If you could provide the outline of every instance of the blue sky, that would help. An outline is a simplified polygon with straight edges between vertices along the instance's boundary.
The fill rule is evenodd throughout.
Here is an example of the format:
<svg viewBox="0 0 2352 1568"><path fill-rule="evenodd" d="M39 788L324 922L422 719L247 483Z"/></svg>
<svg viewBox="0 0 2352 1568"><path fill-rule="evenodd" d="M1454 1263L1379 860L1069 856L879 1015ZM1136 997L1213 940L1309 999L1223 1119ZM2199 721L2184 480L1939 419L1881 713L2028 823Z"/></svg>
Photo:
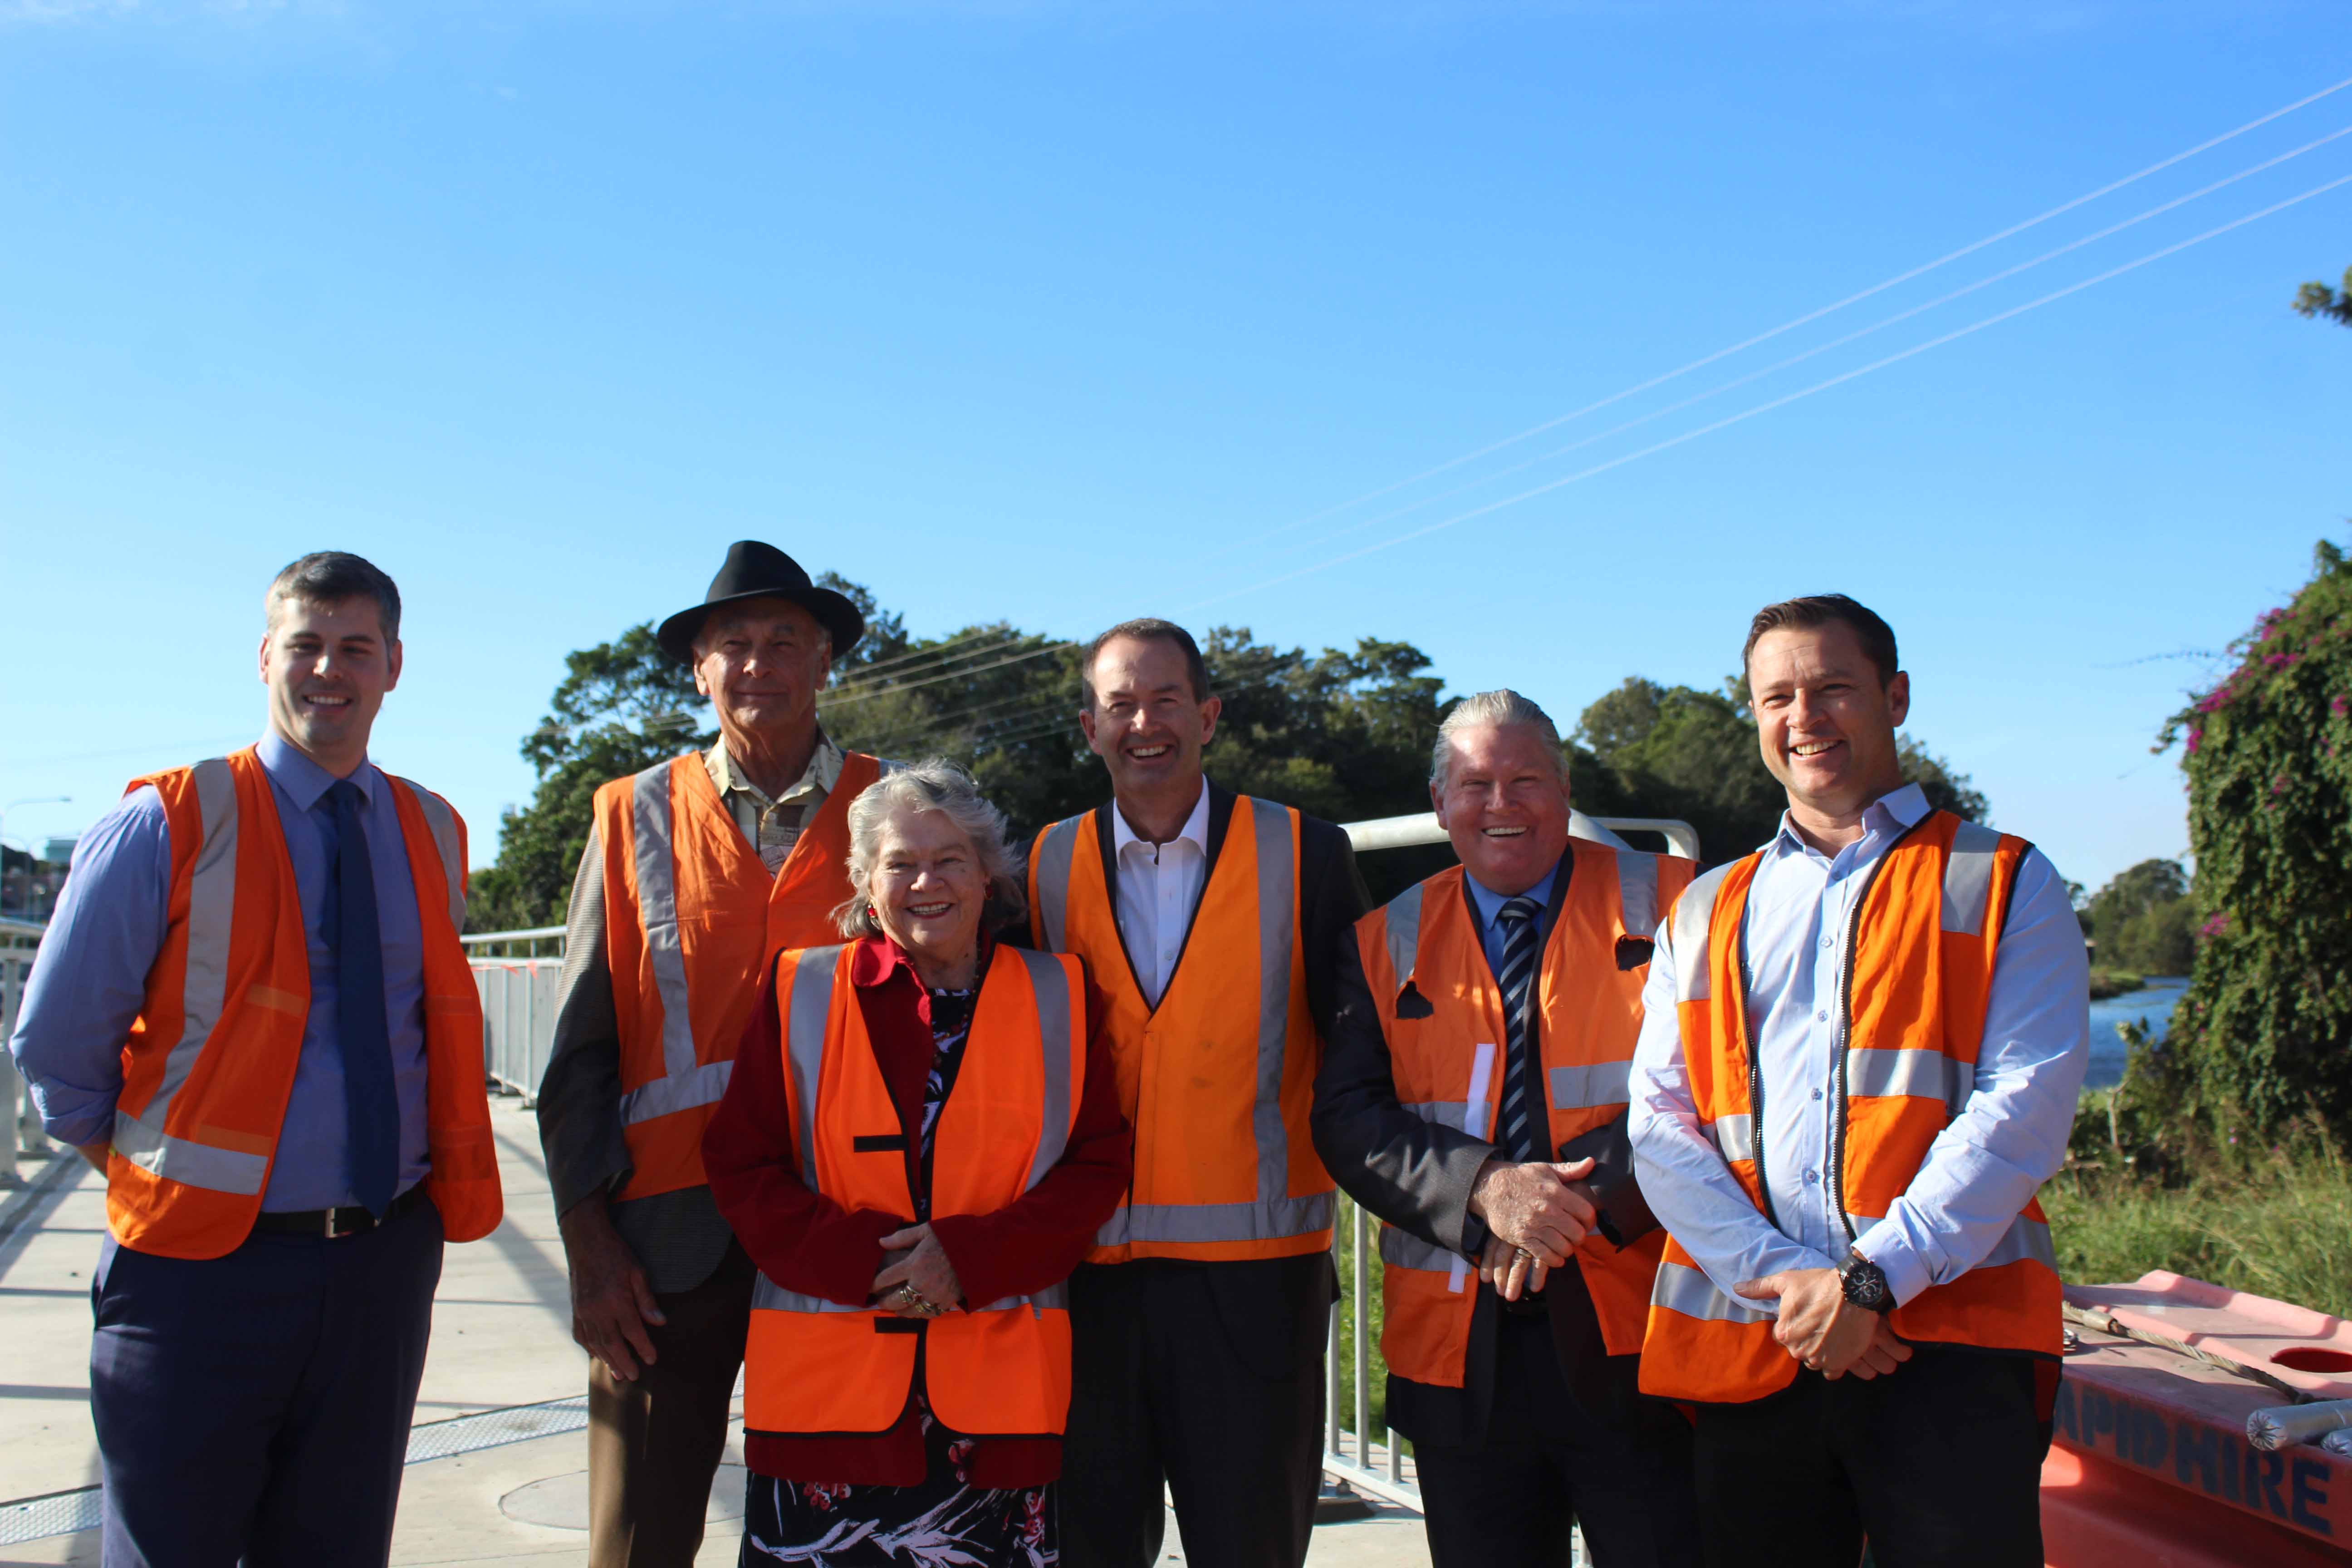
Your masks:
<svg viewBox="0 0 2352 1568"><path fill-rule="evenodd" d="M1709 685L1731 671L1748 613L1796 591L1852 591L1895 624L1915 683L1914 731L1986 789L1996 817L2087 883L2185 845L2178 770L2147 748L2201 662L2305 578L2314 540L2346 533L2352 335L2287 312L2295 285L2352 264L2350 185L1793 403L1366 555L1356 552L1747 412L2352 174L2352 110L2351 89L1763 344L1374 501L1318 514L1831 304L2352 77L2336 10L2318 4L1206 5L100 4L0 0L0 800L70 794L8 815L17 840L85 826L135 773L233 745L264 720L251 657L266 580L305 549L357 549L396 574L408 599L406 679L378 727L377 758L451 795L490 859L499 809L533 786L517 751L572 649L697 599L729 540L756 535L868 584L921 634L995 617L1070 637L1144 612L1314 647L1371 635L1415 641L1455 690L1516 684L1563 720L1628 674ZM2290 153L2279 164L1843 346L1669 413L1691 398Z"/></svg>

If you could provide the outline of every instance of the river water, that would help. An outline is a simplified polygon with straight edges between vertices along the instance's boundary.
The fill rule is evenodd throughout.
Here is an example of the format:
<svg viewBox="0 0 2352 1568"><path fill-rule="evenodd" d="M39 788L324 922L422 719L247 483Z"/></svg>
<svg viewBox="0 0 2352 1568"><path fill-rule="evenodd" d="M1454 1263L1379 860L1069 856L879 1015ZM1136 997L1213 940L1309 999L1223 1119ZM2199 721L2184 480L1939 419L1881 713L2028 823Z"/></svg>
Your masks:
<svg viewBox="0 0 2352 1568"><path fill-rule="evenodd" d="M2126 1048L2116 1028L2119 1024L2145 1020L2153 1037L2161 1038L2173 1009L2188 983L2185 978L2152 979L2143 989L2090 1004L2090 1063L2084 1087L2094 1089L2110 1086L2120 1079L2126 1064Z"/></svg>

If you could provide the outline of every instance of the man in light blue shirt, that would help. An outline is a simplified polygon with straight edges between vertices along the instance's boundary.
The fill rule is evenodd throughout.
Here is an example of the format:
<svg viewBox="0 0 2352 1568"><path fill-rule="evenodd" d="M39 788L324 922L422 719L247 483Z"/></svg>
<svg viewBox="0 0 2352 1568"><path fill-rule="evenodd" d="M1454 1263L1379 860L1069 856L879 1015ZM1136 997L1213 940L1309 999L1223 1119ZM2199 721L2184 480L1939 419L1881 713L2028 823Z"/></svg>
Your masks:
<svg viewBox="0 0 2352 1568"><path fill-rule="evenodd" d="M11 1047L50 1132L110 1176L110 1228L94 1277L90 1400L105 1478L104 1559L109 1565L376 1568L387 1560L405 1444L423 1367L446 1231L431 1190L425 969L428 931L410 851L438 856L448 889L435 889L430 940L453 960L462 884L462 826L439 800L408 790L427 823L412 847L393 782L366 757L374 716L400 674L399 596L391 578L358 556L321 552L287 566L268 590L258 672L269 694L269 728L250 753L177 770L133 790L83 838L37 958ZM290 922L299 921L308 994L299 1047L257 1017L294 1005ZM186 1036L155 1035L157 996L182 996ZM288 955L285 967L238 968L238 943ZM451 1100L483 1092L478 1070L466 1084L436 1087Z"/></svg>
<svg viewBox="0 0 2352 1568"><path fill-rule="evenodd" d="M1905 1188L1878 1220L1851 1226L1844 1075L1858 907L1892 847L1930 816L1923 790L1904 781L1895 732L1908 712L1909 686L1885 621L1843 595L1769 605L1753 623L1746 658L1764 761L1789 792L1781 829L1756 856L1741 927L1746 1038L1762 1108L1755 1140L1769 1212L1750 1199L1699 1110L1676 998L1707 994L1678 975L1673 916L1663 928L1644 991L1645 1021L1634 1064L1630 1131L1643 1192L1659 1220L1706 1276L1698 1317L1733 1322L1777 1319L1773 1338L1802 1368L1785 1390L1745 1402L1699 1405L1695 1434L1708 1562L1796 1564L1855 1561L1865 1524L1880 1568L1942 1563L2039 1564L2038 1477L2055 1363L1953 1344L1906 1344L1885 1314L2005 1256L2017 1236L2047 1237L2020 1215L2063 1162L2088 1053L2086 963L2081 931L2062 879L2037 850L2022 854L2003 911L1973 1078Z"/></svg>

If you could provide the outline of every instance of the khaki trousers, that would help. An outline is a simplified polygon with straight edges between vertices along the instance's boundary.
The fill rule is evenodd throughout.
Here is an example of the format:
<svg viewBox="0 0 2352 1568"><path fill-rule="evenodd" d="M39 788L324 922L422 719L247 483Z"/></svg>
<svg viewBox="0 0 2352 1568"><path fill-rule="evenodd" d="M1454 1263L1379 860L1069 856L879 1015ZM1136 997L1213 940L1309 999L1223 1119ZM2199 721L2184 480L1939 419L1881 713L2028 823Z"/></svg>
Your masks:
<svg viewBox="0 0 2352 1568"><path fill-rule="evenodd" d="M732 1243L712 1277L691 1290L655 1297L667 1322L647 1328L656 1357L634 1381L616 1380L599 1360L591 1362L589 1449L590 1568L689 1568L701 1544L713 1477L724 1449L733 1386L742 1363L756 1270L740 1243Z"/></svg>

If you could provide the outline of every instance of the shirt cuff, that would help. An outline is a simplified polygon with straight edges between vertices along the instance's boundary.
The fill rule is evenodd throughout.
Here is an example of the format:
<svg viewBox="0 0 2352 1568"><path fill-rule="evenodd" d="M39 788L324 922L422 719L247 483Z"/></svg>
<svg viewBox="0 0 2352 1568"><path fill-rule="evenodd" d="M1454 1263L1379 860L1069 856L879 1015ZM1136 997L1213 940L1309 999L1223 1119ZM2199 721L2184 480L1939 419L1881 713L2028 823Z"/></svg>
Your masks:
<svg viewBox="0 0 2352 1568"><path fill-rule="evenodd" d="M1879 1235L1875 1231L1854 1246L1853 1252L1878 1267L1885 1276L1893 1299L1898 1306L1907 1304L1933 1284L1930 1272L1915 1250L1895 1235Z"/></svg>
<svg viewBox="0 0 2352 1568"><path fill-rule="evenodd" d="M40 1110L43 1130L51 1140L79 1148L95 1142L110 1142L115 1118L114 1101L87 1102L69 1110L53 1110L44 1102L45 1099L37 1086L33 1091L37 1108Z"/></svg>

